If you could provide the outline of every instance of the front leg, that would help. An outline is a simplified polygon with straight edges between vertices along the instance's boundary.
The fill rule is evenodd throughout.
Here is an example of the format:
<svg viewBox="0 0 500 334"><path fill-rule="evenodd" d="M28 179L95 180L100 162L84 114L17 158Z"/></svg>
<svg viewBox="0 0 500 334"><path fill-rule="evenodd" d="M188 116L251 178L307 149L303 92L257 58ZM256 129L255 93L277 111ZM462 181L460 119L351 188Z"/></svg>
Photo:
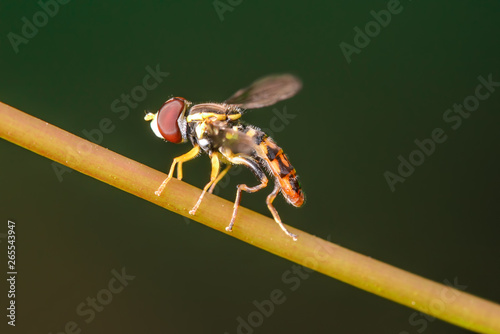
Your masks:
<svg viewBox="0 0 500 334"><path fill-rule="evenodd" d="M188 152L178 157L174 158L168 175L166 179L162 183L155 193L158 196L160 196L166 186L168 182L173 176L174 171L177 164L178 164L177 177L180 181L182 178L182 163L193 159L198 156L200 150L200 146L196 145Z"/></svg>

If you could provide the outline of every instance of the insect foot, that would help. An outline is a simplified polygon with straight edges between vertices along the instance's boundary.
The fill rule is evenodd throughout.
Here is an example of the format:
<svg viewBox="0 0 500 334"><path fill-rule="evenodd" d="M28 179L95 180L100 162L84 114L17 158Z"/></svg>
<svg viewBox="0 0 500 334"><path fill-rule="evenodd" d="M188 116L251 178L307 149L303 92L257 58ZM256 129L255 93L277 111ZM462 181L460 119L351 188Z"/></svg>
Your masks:
<svg viewBox="0 0 500 334"><path fill-rule="evenodd" d="M160 196L164 190L168 182L171 178L172 177L167 177L162 183L159 188L155 191L155 194L158 196Z"/></svg>

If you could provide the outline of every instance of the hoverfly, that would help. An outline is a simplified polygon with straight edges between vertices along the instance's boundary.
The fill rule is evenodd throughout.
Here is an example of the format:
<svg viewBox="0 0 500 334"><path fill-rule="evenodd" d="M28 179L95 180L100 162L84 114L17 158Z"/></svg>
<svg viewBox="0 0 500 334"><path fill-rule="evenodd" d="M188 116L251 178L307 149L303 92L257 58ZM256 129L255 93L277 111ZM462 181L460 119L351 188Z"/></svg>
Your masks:
<svg viewBox="0 0 500 334"><path fill-rule="evenodd" d="M231 220L225 231L232 231L243 191L250 193L256 192L266 187L268 183L267 173L274 181L274 188L267 198L266 203L276 222L286 234L296 240L297 236L286 229L272 203L280 191L289 204L299 207L304 203L304 196L295 170L282 150L273 140L257 127L240 122L240 118L246 109L254 109L269 106L295 95L303 87L299 79L288 74L263 77L249 86L238 91L222 103L203 103L194 105L182 97L174 97L165 102L157 113L148 113L145 117L156 136L170 142L179 143L190 141L193 147L189 152L173 159L169 174L154 194L160 196L168 182L172 178L177 164L177 179L182 180L182 164L198 156L202 150L210 156L212 168L210 180L205 186L198 200L189 213L194 216L207 191L211 193L216 185L227 173L232 165L244 165L252 171L261 183L251 187L244 184L238 184ZM226 168L221 171L221 164L227 164Z"/></svg>

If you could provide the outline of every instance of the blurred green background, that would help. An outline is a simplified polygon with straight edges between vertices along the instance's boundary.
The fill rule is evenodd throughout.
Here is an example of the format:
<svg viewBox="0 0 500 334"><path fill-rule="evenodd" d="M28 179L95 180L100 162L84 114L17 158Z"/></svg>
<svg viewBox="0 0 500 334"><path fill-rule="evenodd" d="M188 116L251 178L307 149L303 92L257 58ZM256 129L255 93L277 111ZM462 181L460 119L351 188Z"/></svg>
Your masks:
<svg viewBox="0 0 500 334"><path fill-rule="evenodd" d="M443 118L446 110L475 94L479 75L500 82L500 4L495 1L400 1L342 1L320 2L288 1L153 1L142 4L136 1L71 1L67 3L46 1L0 1L0 100L79 136L98 127L101 120L109 117L115 128L102 136L102 146L165 172L174 157L188 151L190 146L165 143L156 138L143 118L145 110L155 110L170 96L182 96L194 102L222 101L238 89L267 74L290 72L303 79L304 89L294 98L244 116L247 122L271 130L274 139L285 149L301 178L308 202L298 210L279 198L275 203L285 223L353 250L439 282L454 282L471 293L500 303L499 211L500 87L490 94L455 131ZM464 333L468 332L314 272L302 277L289 272L293 264L74 171L57 176L50 161L0 139L0 221L1 277L5 277L7 219L17 223L17 333L60 333L73 321L83 333L424 333ZM397 174L399 154L408 160L417 140L429 139L434 128L441 128L448 138L392 192L383 174L387 171ZM201 188L209 179L209 160L204 156L185 165L185 181ZM275 288L282 291L286 300L260 321L255 303L268 299ZM252 173L241 169L218 194L232 201L237 183L255 182ZM138 96L149 66L169 73L156 87ZM242 205L269 216L264 200L270 189L257 194L243 194ZM122 270L135 277L120 293L108 294L108 282ZM113 101L135 91L128 114L112 111ZM1 278L2 328L7 328L5 315L7 284ZM97 298L108 304L92 316L86 298ZM341 42L356 46L361 46L346 58L341 49ZM293 117L282 123L270 121L285 109ZM357 26L363 32L368 24L370 37L355 39ZM239 328L239 317L255 324L253 328ZM395 10L388 23L387 6ZM35 21L39 26L35 32L27 27ZM373 10L386 27L375 22ZM52 16L42 13L44 5Z"/></svg>

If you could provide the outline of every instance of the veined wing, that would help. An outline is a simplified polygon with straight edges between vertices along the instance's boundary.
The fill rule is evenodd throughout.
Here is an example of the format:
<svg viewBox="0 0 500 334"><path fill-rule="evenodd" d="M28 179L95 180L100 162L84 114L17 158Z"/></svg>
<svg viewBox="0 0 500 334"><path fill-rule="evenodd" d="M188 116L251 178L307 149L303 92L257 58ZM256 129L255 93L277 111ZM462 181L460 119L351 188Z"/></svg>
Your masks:
<svg viewBox="0 0 500 334"><path fill-rule="evenodd" d="M300 80L291 74L282 74L280 75L273 75L262 78L256 81L249 86L238 91L225 101L225 103L248 109L262 108L263 107L272 105L282 100L287 99L293 96L302 88L302 84Z"/></svg>

